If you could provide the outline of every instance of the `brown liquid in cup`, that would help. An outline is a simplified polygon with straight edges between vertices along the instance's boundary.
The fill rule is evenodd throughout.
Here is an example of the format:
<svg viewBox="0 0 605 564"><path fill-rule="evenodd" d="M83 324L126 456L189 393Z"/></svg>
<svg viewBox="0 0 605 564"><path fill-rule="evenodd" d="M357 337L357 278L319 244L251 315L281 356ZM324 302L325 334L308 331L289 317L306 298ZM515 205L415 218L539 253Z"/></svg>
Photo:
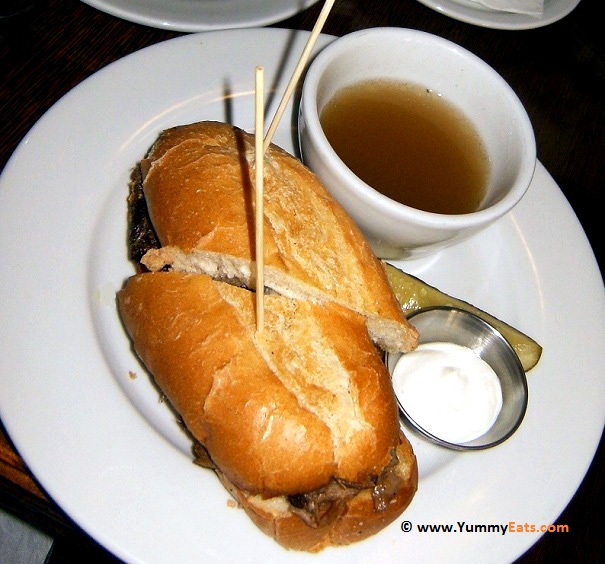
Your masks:
<svg viewBox="0 0 605 564"><path fill-rule="evenodd" d="M486 191L489 173L489 162L483 143L473 125L454 107L434 92L420 86L388 80L375 80L355 84L340 91L324 108L319 118L328 140L341 159L363 181L390 198L417 209L444 214L462 214L476 211L480 206Z"/></svg>

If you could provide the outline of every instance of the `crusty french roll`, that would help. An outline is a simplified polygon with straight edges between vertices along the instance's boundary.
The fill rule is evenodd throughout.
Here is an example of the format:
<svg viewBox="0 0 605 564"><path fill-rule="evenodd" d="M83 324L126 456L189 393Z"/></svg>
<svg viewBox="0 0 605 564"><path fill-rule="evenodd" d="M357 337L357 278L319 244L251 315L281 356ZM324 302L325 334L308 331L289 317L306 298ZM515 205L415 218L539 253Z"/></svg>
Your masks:
<svg viewBox="0 0 605 564"><path fill-rule="evenodd" d="M254 206L254 137L231 125L217 122L201 122L165 130L159 137L142 164L144 180L143 187L150 218L163 248L149 251L142 261L153 272L168 266L180 271L204 273L214 278L232 279L254 289L255 281ZM342 208L302 163L278 147L271 145L266 152L264 170L264 280L267 287L282 295L318 302L327 301L338 303L363 315L372 338L377 345L390 352L412 350L417 344L417 332L406 320L388 282L382 266L358 228Z"/></svg>
<svg viewBox="0 0 605 564"><path fill-rule="evenodd" d="M347 544L375 533L399 516L412 499L417 487L416 461L410 445L400 432L397 408L388 372L367 332L364 317L335 303L316 304L272 294L265 297L265 329L256 332L254 292L212 279L206 275L171 272L141 273L129 279L118 295L119 310L136 351L195 439L205 448L223 482L261 529L288 548L316 551L333 544Z"/></svg>

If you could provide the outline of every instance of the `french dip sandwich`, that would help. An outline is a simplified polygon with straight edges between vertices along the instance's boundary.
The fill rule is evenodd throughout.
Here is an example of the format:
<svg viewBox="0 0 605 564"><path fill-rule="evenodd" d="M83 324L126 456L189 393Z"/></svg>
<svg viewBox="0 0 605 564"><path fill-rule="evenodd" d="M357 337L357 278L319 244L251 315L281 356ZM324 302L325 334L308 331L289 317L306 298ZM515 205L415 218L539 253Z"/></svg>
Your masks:
<svg viewBox="0 0 605 564"><path fill-rule="evenodd" d="M400 429L396 402L382 353L409 350L417 346L417 331L407 322L385 276L384 269L351 219L300 161L272 144L264 155L264 322L262 330L257 329L255 303L254 137L233 126L216 122L202 122L165 130L140 164L139 182L132 183L130 202L133 257L141 257L141 267L118 294L118 308L135 350L193 437L195 457L200 464L210 467L259 528L286 548L315 552L329 546L349 544L375 534L398 517L411 502L417 487L417 466L412 448Z"/></svg>

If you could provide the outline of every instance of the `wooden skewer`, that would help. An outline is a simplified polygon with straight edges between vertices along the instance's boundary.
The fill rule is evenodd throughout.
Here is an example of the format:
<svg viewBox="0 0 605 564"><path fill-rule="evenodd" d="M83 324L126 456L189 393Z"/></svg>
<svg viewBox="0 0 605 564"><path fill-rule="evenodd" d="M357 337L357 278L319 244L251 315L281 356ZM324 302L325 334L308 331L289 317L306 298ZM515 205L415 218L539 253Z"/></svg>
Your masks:
<svg viewBox="0 0 605 564"><path fill-rule="evenodd" d="M270 144L288 103L294 91L327 18L336 0L326 0L296 66L268 130L263 140L264 122L264 69L260 66L256 66L255 81L255 189L256 193L255 202L255 242L256 264L256 315L257 333L262 332L264 325L264 248L263 227L264 211L263 213L264 154Z"/></svg>
<svg viewBox="0 0 605 564"><path fill-rule="evenodd" d="M317 39L334 4L335 0L326 0L300 57L275 114L266 134L264 142L264 150L266 151L270 144L287 105L292 95Z"/></svg>
<svg viewBox="0 0 605 564"><path fill-rule="evenodd" d="M263 331L264 323L264 248L263 227L264 209L263 205L264 181L264 150L263 143L264 121L264 68L258 65L255 70L255 197L255 244L256 266L256 325L257 333Z"/></svg>

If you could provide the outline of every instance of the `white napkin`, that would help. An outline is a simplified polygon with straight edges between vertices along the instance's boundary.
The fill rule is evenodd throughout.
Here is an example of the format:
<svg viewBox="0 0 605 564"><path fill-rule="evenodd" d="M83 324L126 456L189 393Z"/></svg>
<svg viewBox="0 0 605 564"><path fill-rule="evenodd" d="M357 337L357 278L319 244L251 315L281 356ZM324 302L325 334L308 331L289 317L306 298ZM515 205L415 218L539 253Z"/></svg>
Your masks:
<svg viewBox="0 0 605 564"><path fill-rule="evenodd" d="M0 510L0 562L15 564L44 564L46 560L53 543L53 539L44 533L38 530L10 514Z"/></svg>
<svg viewBox="0 0 605 564"><path fill-rule="evenodd" d="M538 16L542 16L544 9L544 0L470 0L493 10Z"/></svg>

